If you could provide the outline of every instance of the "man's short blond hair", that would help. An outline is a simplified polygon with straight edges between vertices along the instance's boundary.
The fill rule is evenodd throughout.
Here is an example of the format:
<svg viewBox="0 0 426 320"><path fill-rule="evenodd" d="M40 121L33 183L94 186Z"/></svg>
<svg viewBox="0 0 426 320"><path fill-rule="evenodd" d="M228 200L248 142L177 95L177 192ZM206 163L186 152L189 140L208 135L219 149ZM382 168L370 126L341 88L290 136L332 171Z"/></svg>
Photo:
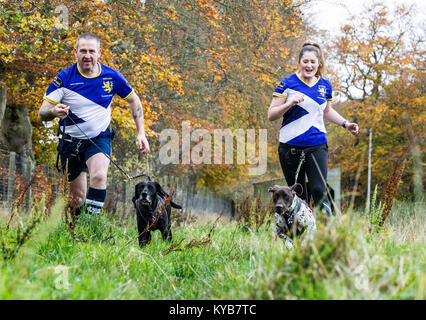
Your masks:
<svg viewBox="0 0 426 320"><path fill-rule="evenodd" d="M100 48L100 39L96 34L90 33L84 33L80 35L79 35L76 41L76 48L78 48L80 38L81 39L85 39L89 40L92 39L96 40L98 49Z"/></svg>

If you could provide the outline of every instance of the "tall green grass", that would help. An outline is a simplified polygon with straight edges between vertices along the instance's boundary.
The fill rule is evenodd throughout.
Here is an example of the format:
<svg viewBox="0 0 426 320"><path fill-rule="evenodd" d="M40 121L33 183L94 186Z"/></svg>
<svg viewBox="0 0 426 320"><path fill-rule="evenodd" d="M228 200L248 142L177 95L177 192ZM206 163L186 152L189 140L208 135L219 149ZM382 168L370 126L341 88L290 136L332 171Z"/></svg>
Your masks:
<svg viewBox="0 0 426 320"><path fill-rule="evenodd" d="M289 252L275 233L271 224L242 229L237 222L219 222L211 234L210 240L201 245L189 248L188 244L193 240L205 239L212 230L213 221L180 226L173 228L174 243L177 249L166 253L171 244L163 241L159 232L154 232L152 242L142 250L137 245L136 220L118 224L106 216L81 216L72 235L61 217L63 205L55 206L49 219L41 223L31 239L13 260L0 259L0 299L425 299L425 204L395 204L383 229L377 230L371 226L372 220L363 214L354 211L334 218L326 224L319 222L314 241L304 248L297 247Z"/></svg>

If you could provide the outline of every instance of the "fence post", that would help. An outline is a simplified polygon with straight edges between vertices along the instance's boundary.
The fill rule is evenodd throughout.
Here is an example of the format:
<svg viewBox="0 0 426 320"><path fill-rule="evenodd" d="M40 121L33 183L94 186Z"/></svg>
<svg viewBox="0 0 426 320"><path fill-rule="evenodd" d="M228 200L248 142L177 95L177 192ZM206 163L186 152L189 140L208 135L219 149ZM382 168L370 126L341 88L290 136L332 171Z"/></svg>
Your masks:
<svg viewBox="0 0 426 320"><path fill-rule="evenodd" d="M190 214L192 215L196 214L193 212L197 212L195 210L195 201L197 194L197 185L195 182L192 187L192 193L190 209Z"/></svg>
<svg viewBox="0 0 426 320"><path fill-rule="evenodd" d="M369 137L369 145L368 164L368 172L367 191L366 210L365 210L368 215L370 212L371 206L370 202L371 196L371 168L372 148L372 129L370 128L368 129Z"/></svg>
<svg viewBox="0 0 426 320"><path fill-rule="evenodd" d="M168 186L169 181L169 177L167 174L165 177L164 175L163 186L162 184L163 188L167 191L165 192L170 192L169 185Z"/></svg>
<svg viewBox="0 0 426 320"><path fill-rule="evenodd" d="M7 202L9 206L9 208L11 208L13 203L14 183L14 174L16 162L16 156L15 152L10 152L9 165L9 174L8 183L7 198Z"/></svg>
<svg viewBox="0 0 426 320"><path fill-rule="evenodd" d="M184 216L188 216L188 209L190 194L191 190L189 186L189 177L185 177L184 187L183 188L185 191L185 197L182 202L182 206L183 208L182 213L183 211Z"/></svg>
<svg viewBox="0 0 426 320"><path fill-rule="evenodd" d="M28 158L27 162L28 161L26 168L25 176L28 182L29 183L30 183L32 176L31 178L33 164ZM31 210L30 209L31 191L31 183L28 187L26 197L26 204L25 206L27 211Z"/></svg>
<svg viewBox="0 0 426 320"><path fill-rule="evenodd" d="M127 195L127 184L126 182L122 182L123 184L122 202L122 213L123 217L126 217L126 204L125 206L127 198L126 193Z"/></svg>
<svg viewBox="0 0 426 320"><path fill-rule="evenodd" d="M177 178L176 185L176 196L175 198L177 203L182 203L182 183L182 177L178 176Z"/></svg>
<svg viewBox="0 0 426 320"><path fill-rule="evenodd" d="M134 181L130 180L127 182L126 191L126 200L124 206L125 206L126 218L128 218L130 217L131 211L129 208L130 208L128 204L133 202L132 201L133 193L134 193L133 182Z"/></svg>

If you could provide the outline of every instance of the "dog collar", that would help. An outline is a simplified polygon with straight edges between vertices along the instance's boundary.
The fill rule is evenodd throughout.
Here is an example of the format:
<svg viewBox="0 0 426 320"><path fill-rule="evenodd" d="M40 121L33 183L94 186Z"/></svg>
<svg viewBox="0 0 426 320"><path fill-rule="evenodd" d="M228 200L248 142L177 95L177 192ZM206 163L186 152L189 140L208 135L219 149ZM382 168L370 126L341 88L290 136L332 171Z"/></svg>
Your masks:
<svg viewBox="0 0 426 320"><path fill-rule="evenodd" d="M148 224L154 224L158 219L162 212L161 213L164 203L165 203L165 199L163 197L159 196L157 198L157 205L153 213L153 218L151 218L147 220L144 216L140 210L140 209L135 198L132 198L132 200L133 204L141 218Z"/></svg>
<svg viewBox="0 0 426 320"><path fill-rule="evenodd" d="M300 203L300 199L296 194L293 199L293 200L292 204L289 209L284 212L284 215L288 216L293 212L294 212L296 208L297 208Z"/></svg>

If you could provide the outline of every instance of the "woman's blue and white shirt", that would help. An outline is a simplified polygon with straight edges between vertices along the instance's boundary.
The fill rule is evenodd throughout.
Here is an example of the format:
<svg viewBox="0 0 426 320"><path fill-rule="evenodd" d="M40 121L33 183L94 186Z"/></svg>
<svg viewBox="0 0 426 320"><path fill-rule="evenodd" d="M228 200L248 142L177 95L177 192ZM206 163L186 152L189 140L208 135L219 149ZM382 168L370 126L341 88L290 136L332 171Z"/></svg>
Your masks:
<svg viewBox="0 0 426 320"><path fill-rule="evenodd" d="M327 142L326 131L323 118L323 113L328 100L332 100L332 87L330 82L320 77L314 85L310 86L300 79L297 74L292 74L283 78L275 89L273 95L274 97L289 98L293 95L302 93L304 96L304 101L293 106L283 115L283 120L280 131L279 141L286 144L296 146L304 146L308 147L323 144Z"/></svg>

